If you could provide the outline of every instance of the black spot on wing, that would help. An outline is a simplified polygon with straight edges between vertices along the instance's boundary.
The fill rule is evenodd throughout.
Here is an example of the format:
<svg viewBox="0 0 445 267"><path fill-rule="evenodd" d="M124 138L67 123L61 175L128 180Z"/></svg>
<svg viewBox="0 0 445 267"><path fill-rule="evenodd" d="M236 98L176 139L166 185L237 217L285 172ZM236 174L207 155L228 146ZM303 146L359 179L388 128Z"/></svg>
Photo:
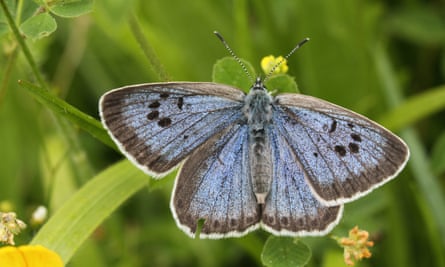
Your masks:
<svg viewBox="0 0 445 267"><path fill-rule="evenodd" d="M343 157L344 156L346 155L346 148L344 146L336 145L334 148L335 152L339 155Z"/></svg>
<svg viewBox="0 0 445 267"><path fill-rule="evenodd" d="M354 153L358 153L359 151L359 145L355 143L349 143L348 147L351 152Z"/></svg>
<svg viewBox="0 0 445 267"><path fill-rule="evenodd" d="M166 117L163 118L162 118L158 121L158 125L161 127L166 127L170 126L172 122L170 118Z"/></svg>
<svg viewBox="0 0 445 267"><path fill-rule="evenodd" d="M353 133L350 135L353 140L357 142L361 142L362 140L360 136L360 135Z"/></svg>
<svg viewBox="0 0 445 267"><path fill-rule="evenodd" d="M329 131L329 133L331 133L335 131L337 127L337 122L338 121L334 120L333 121L331 124Z"/></svg>
<svg viewBox="0 0 445 267"><path fill-rule="evenodd" d="M147 116L148 120L154 120L158 118L159 116L159 111L155 110L151 111Z"/></svg>
<svg viewBox="0 0 445 267"><path fill-rule="evenodd" d="M169 93L163 92L164 93L160 93L160 97L161 99L165 99L169 97L171 95Z"/></svg>
<svg viewBox="0 0 445 267"><path fill-rule="evenodd" d="M179 97L178 100L177 105L180 110L182 110L183 104L183 97Z"/></svg>
<svg viewBox="0 0 445 267"><path fill-rule="evenodd" d="M148 107L151 108L156 108L160 107L160 102L159 101L155 101L151 103L150 103Z"/></svg>

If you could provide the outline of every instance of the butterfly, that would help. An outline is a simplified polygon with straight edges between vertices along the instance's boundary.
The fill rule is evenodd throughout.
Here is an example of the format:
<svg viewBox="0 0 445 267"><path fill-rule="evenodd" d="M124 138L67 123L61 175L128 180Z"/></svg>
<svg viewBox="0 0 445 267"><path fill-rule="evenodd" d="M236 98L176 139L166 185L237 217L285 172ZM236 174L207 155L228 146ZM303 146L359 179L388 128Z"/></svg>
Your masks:
<svg viewBox="0 0 445 267"><path fill-rule="evenodd" d="M261 79L257 77L248 94L229 85L206 82L175 82L151 83L127 86L106 93L100 98L99 109L102 123L123 154L138 167L151 176L161 178L180 165L175 182L170 205L176 223L185 233L192 237L199 231L199 238L217 238L242 236L260 227L273 234L290 236L321 235L328 233L340 220L344 204L363 196L395 177L404 167L409 157L409 149L401 139L373 121L352 111L320 99L302 94L280 94L273 96L268 92Z"/></svg>

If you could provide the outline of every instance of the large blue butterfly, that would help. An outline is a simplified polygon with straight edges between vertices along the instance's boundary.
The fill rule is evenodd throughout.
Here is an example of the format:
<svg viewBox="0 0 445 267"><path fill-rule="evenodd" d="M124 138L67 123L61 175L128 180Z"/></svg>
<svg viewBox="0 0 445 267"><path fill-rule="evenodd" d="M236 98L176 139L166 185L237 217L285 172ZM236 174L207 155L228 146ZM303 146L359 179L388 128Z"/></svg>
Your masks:
<svg viewBox="0 0 445 267"><path fill-rule="evenodd" d="M281 94L273 98L258 78L247 95L240 90L226 85L211 83L174 82L133 85L113 90L103 95L100 101L100 116L109 133L124 154L137 166L154 177L161 177L180 165L171 201L171 208L178 226L190 236L194 236L200 224L200 237L218 238L243 235L259 227L277 235L320 235L328 232L339 222L344 204L368 193L372 190L395 177L403 168L409 157L409 149L402 140L381 126L354 112L314 97L298 94Z"/></svg>

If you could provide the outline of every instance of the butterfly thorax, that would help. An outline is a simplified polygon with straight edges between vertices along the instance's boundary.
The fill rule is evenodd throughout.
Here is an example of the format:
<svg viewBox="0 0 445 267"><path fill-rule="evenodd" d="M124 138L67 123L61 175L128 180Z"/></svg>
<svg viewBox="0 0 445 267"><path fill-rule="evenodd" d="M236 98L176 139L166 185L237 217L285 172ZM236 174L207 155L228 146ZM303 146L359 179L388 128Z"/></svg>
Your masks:
<svg viewBox="0 0 445 267"><path fill-rule="evenodd" d="M269 125L271 124L272 112L272 98L268 93L266 89L259 78L256 82L252 87L248 95L246 96L243 111L249 127L249 160L251 168L251 178L253 190L259 204L263 204L269 191L272 177L272 160L271 149L269 139Z"/></svg>

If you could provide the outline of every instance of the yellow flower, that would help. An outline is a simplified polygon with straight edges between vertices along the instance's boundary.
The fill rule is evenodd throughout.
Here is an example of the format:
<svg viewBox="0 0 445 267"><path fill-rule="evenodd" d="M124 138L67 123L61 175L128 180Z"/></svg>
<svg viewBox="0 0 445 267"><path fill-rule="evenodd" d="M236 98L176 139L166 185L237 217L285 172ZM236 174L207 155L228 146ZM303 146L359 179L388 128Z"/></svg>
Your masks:
<svg viewBox="0 0 445 267"><path fill-rule="evenodd" d="M287 60L281 56L276 57L276 58L272 55L264 57L263 57L261 61L261 67L265 74L267 75L272 74L276 74L285 73L288 71Z"/></svg>
<svg viewBox="0 0 445 267"><path fill-rule="evenodd" d="M373 246L375 244L371 241L368 241L369 235L367 231L359 229L357 225L349 231L349 236L340 238L338 237L333 237L338 243L338 244L344 248L344 260L347 265L352 266L355 264L354 260L360 260L364 258L370 258L372 254L371 253L368 248Z"/></svg>
<svg viewBox="0 0 445 267"><path fill-rule="evenodd" d="M42 246L38 245L28 245L24 246L16 247L9 246L0 248L0 266L15 267L63 267L63 263L59 255L52 251Z"/></svg>

